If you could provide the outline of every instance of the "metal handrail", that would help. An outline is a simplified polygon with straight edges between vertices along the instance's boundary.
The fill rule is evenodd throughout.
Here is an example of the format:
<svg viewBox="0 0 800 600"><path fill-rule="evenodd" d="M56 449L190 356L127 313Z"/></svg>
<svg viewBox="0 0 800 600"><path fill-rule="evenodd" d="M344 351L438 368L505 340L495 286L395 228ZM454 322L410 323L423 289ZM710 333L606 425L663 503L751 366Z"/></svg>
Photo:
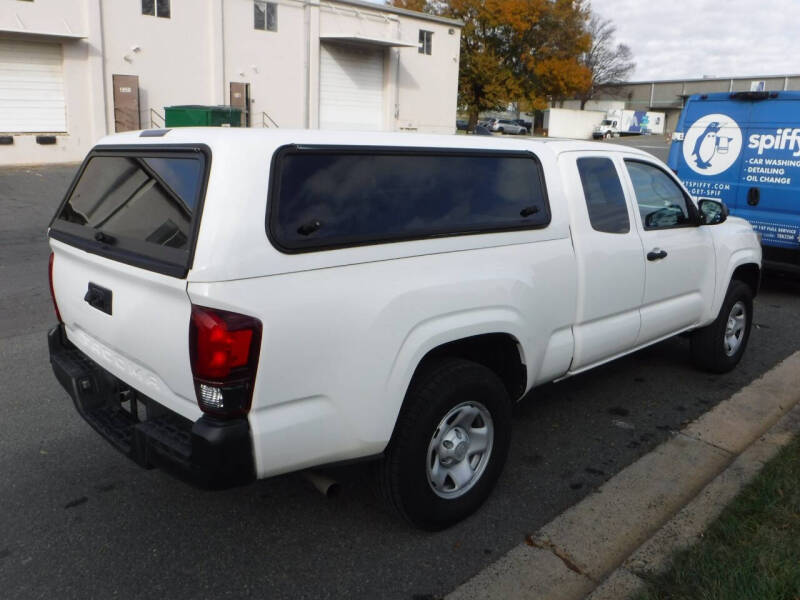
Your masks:
<svg viewBox="0 0 800 600"><path fill-rule="evenodd" d="M150 128L165 128L165 117L161 115L154 109L150 107ZM156 122L156 118L162 120L160 125Z"/></svg>
<svg viewBox="0 0 800 600"><path fill-rule="evenodd" d="M264 111L262 111L262 127L267 128L271 127L267 124L267 120L269 120L275 128L279 128L279 126L269 115L269 114Z"/></svg>

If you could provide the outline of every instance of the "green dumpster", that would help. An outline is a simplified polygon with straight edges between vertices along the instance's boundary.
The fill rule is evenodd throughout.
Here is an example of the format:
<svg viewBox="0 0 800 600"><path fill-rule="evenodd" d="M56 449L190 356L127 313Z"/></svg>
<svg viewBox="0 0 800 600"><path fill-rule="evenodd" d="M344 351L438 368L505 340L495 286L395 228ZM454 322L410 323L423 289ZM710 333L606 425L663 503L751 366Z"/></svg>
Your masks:
<svg viewBox="0 0 800 600"><path fill-rule="evenodd" d="M241 126L241 108L225 106L180 105L165 107L165 127L210 126L226 126L237 127Z"/></svg>

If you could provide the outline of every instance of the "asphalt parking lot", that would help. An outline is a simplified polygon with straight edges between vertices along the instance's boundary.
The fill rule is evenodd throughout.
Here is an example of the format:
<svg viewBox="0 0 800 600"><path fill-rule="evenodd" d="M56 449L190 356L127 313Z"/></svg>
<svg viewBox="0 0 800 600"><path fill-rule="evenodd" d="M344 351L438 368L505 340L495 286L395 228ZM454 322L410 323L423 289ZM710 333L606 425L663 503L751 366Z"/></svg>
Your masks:
<svg viewBox="0 0 800 600"><path fill-rule="evenodd" d="M627 136L606 140L607 143L622 145L633 147L646 151L665 162L667 161L669 152L669 145L664 136L652 135L644 136Z"/></svg>
<svg viewBox="0 0 800 600"><path fill-rule="evenodd" d="M491 498L477 514L447 531L434 534L413 530L381 505L372 490L369 468L361 464L331 473L343 484L339 497L327 500L298 475L288 475L221 492L199 491L157 470L144 471L117 453L80 419L50 370L44 334L55 322L47 284L46 226L76 167L0 169L0 505L0 591L7 598L209 597L314 598L436 598L457 586L687 423L766 371L800 347L800 280L768 275L755 305L755 322L748 351L736 372L718 377L694 370L689 363L687 339L675 338L579 376L534 390L515 410L514 435L508 464ZM637 145L654 153L666 151L663 139L651 137L611 141Z"/></svg>

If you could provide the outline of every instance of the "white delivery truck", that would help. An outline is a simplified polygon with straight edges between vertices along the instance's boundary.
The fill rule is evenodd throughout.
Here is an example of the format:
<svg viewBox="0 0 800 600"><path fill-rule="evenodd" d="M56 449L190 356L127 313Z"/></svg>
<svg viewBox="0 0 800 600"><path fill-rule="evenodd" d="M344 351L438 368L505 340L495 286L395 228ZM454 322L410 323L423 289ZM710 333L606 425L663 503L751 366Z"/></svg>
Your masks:
<svg viewBox="0 0 800 600"><path fill-rule="evenodd" d="M624 135L664 134L665 113L655 112L616 109L608 112L605 119L593 129L593 138L597 139L604 138L617 137Z"/></svg>

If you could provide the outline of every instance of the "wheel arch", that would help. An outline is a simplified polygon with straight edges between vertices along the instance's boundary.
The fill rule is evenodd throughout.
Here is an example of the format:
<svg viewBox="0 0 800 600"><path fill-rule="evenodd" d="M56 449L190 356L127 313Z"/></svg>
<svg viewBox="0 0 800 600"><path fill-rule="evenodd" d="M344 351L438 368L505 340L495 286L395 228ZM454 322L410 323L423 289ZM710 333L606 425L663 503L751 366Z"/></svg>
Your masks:
<svg viewBox="0 0 800 600"><path fill-rule="evenodd" d="M440 359L448 357L457 357L475 362L488 368L498 375L513 402L517 400L527 388L528 370L524 347L518 335L502 328L481 332L469 333L448 339L440 339L422 348L416 358L405 365L402 370L406 372L401 381L396 381L395 393L399 400L393 410L394 417L387 443L394 437L399 416L408 402L408 392L415 380L424 374Z"/></svg>
<svg viewBox="0 0 800 600"><path fill-rule="evenodd" d="M410 381L409 388L415 377L424 372L439 359L446 357L462 358L482 365L492 371L499 377L507 391L510 399L515 400L522 396L527 386L527 369L521 344L515 336L504 332L495 332L476 335L458 339L437 346L428 351L419 362Z"/></svg>
<svg viewBox="0 0 800 600"><path fill-rule="evenodd" d="M741 248L730 255L726 262L723 258L723 263L717 275L718 279L713 302L705 316L703 325L708 324L716 318L721 308L731 281L736 280L742 281L752 288L754 298L760 286L761 272L761 263L760 248ZM727 268L722 267L727 262Z"/></svg>
<svg viewBox="0 0 800 600"><path fill-rule="evenodd" d="M758 264L750 262L748 263L741 264L735 268L731 276L730 281L738 280L748 285L751 288L754 299L757 295L760 287L761 277L761 269Z"/></svg>

